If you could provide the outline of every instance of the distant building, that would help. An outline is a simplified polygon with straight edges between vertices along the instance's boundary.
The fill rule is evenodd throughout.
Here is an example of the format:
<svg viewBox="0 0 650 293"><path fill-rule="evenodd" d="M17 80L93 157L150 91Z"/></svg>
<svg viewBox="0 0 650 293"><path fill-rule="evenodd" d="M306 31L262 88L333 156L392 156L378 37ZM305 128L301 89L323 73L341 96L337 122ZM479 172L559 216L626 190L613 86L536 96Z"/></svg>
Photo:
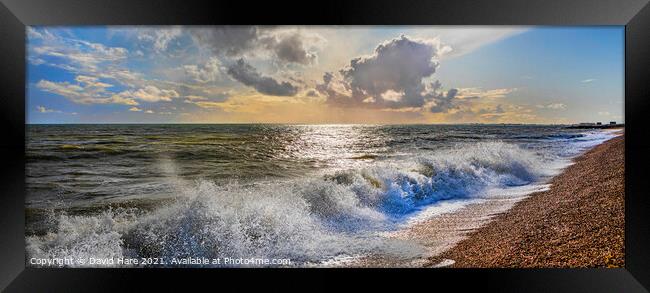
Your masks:
<svg viewBox="0 0 650 293"><path fill-rule="evenodd" d="M602 125L602 123L601 122L597 122L596 125Z"/></svg>
<svg viewBox="0 0 650 293"><path fill-rule="evenodd" d="M610 121L609 124L612 125L616 125L616 121Z"/></svg>
<svg viewBox="0 0 650 293"><path fill-rule="evenodd" d="M579 123L580 126L592 126L596 124L589 122L582 122L584 123Z"/></svg>

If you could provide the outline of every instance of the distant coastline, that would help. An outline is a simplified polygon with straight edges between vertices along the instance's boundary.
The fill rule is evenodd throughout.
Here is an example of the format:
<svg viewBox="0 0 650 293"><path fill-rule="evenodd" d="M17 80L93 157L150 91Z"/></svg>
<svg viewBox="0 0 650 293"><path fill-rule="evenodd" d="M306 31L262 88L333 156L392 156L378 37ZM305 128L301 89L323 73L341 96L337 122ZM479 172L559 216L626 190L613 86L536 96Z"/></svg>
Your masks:
<svg viewBox="0 0 650 293"><path fill-rule="evenodd" d="M571 125L566 128L573 129L609 129L624 128L624 124L579 124L575 125Z"/></svg>

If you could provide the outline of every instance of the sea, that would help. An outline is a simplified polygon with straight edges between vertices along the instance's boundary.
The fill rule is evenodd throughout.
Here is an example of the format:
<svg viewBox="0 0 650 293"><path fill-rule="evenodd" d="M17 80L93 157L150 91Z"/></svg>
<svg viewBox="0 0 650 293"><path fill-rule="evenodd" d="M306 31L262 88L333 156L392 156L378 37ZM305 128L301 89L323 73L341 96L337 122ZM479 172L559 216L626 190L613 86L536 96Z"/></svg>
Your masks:
<svg viewBox="0 0 650 293"><path fill-rule="evenodd" d="M572 158L615 136L614 131L569 129L562 125L312 125L256 124L181 124L37 125L26 125L26 251L28 259L113 259L124 258L161 260L156 266L242 266L219 263L205 264L170 262L185 258L282 260L281 266L320 266L341 259L370 255L414 256L422 252L417 243L387 237L387 232L401 230L416 221L456 211L467 205L495 194L521 196L537 190L571 163ZM276 266L272 262L256 262L251 266ZM65 266L102 266L85 262Z"/></svg>

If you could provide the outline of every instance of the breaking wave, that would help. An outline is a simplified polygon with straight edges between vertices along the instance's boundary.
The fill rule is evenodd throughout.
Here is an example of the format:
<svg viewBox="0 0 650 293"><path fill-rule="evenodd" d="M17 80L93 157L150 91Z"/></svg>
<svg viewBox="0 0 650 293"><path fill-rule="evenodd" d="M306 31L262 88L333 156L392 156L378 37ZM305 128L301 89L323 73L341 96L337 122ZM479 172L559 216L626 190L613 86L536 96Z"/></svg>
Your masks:
<svg viewBox="0 0 650 293"><path fill-rule="evenodd" d="M248 185L236 183L220 184L207 180L186 181L178 178L172 178L176 196L172 202L152 211L142 211L137 208L108 210L91 216L55 215L57 229L49 234L27 237L27 253L29 257L46 258L72 257L76 258L145 257L179 258L188 257L220 258L225 257L289 258L295 264L319 263L338 256L360 255L370 252L401 256L413 256L422 252L415 244L385 238L378 232L394 230L407 216L417 212L420 208L442 200L479 198L487 188L505 188L530 184L553 174L540 154L503 142L481 142L470 144L460 144L452 149L437 151L432 155L415 157L407 162L378 161L370 168L343 171L284 182L264 182Z"/></svg>

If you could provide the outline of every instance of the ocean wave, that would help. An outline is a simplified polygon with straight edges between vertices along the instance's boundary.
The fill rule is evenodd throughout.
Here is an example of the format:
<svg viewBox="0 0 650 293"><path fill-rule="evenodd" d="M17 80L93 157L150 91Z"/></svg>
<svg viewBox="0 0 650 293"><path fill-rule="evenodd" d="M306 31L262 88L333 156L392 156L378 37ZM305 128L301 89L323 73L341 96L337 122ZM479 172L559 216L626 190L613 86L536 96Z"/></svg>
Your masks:
<svg viewBox="0 0 650 293"><path fill-rule="evenodd" d="M557 151L557 154L563 157L572 157L577 155L618 135L615 133L619 130L602 130L598 131L590 131L584 132L574 137L566 139L565 143L558 145L562 147Z"/></svg>
<svg viewBox="0 0 650 293"><path fill-rule="evenodd" d="M527 134L525 135L515 135L510 138L519 139L556 139L554 140L562 139L566 139L564 140L579 138L587 136L585 135L587 134L579 133L558 133L554 134L550 134L542 135L544 134L532 135Z"/></svg>
<svg viewBox="0 0 650 293"><path fill-rule="evenodd" d="M208 180L186 181L173 175L169 186L174 186L175 200L153 211L139 212L132 210L109 210L100 214L79 216L58 215L57 230L43 236L27 237L27 254L31 257L71 257L75 258L128 256L176 258L189 257L232 257L289 258L296 264L317 263L339 256L359 255L371 252L403 256L421 254L418 245L384 238L378 232L396 229L402 220L422 207L446 199L480 198L485 189L526 185L549 173L539 155L515 145L502 142L482 142L470 144L459 144L454 148L414 157L406 162L379 162L366 169L340 171L329 175L298 179L287 182L263 182L252 185L241 185L236 182L220 185ZM173 163L162 164L168 173L175 173Z"/></svg>
<svg viewBox="0 0 650 293"><path fill-rule="evenodd" d="M375 251L393 251L398 254L408 252L408 246L396 248L396 243L383 240L371 233L345 233L345 225L358 225L362 222L382 221L386 218L379 213L357 205L352 193L344 188L323 182L301 191L305 186L294 188L287 184L264 188L243 188L237 185L218 186L210 181L198 181L179 190L182 194L174 203L138 217L134 211L109 211L93 216L71 216L63 215L58 218L57 232L42 236L27 237L27 252L30 257L45 258L68 257L78 258L143 257L181 258L186 257L206 257L210 258L227 257L289 258L295 263L317 262L338 255L350 255ZM334 228L324 223L337 217L341 225Z"/></svg>

